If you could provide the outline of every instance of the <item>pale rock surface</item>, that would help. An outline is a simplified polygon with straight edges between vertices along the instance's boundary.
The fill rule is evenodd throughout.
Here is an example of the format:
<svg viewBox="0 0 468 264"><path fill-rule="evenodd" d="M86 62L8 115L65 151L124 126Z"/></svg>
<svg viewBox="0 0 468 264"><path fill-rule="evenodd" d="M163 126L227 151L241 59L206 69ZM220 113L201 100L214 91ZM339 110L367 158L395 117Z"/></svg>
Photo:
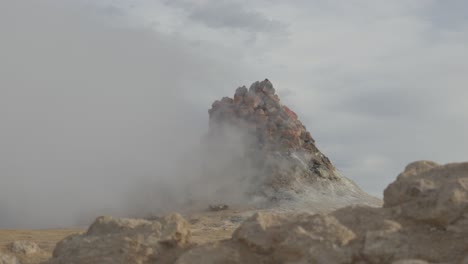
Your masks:
<svg viewBox="0 0 468 264"><path fill-rule="evenodd" d="M34 242L30 241L15 241L11 243L10 248L11 252L18 254L18 253L27 255L37 253L39 253L41 250L38 245Z"/></svg>
<svg viewBox="0 0 468 264"><path fill-rule="evenodd" d="M184 247L188 246L191 233L188 222L177 214L173 214L154 221L149 221L141 219L129 219L121 218L117 219L105 216L97 218L85 234L79 235L73 235L58 243L53 253L53 259L48 263L55 264L79 264L84 263L95 264L124 264L165 263L169 263L173 262L175 257Z"/></svg>
<svg viewBox="0 0 468 264"><path fill-rule="evenodd" d="M384 207L398 207L402 216L442 226L446 226L462 218L463 214L468 213L468 163L455 163L442 166L438 166L434 163L428 163L426 160L408 165L405 171L398 176L397 180L388 186L384 192Z"/></svg>
<svg viewBox="0 0 468 264"><path fill-rule="evenodd" d="M9 256L11 255L4 254L0 252L0 264L21 264L19 260L14 256Z"/></svg>
<svg viewBox="0 0 468 264"><path fill-rule="evenodd" d="M219 264L230 264L247 263L245 264L254 263L260 263L261 257L258 257L247 251L240 248L239 245L231 242L212 242L199 247L194 248L189 250L180 256L174 264L189 264L196 263Z"/></svg>

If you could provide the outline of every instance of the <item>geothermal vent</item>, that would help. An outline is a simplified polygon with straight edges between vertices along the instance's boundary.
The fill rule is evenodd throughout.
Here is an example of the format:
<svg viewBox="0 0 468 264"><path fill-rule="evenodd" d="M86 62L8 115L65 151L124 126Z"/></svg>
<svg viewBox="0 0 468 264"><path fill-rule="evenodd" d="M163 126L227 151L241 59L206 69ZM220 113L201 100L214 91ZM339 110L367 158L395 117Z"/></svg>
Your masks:
<svg viewBox="0 0 468 264"><path fill-rule="evenodd" d="M300 121L296 113L286 106L282 105L270 81L266 79L261 82L255 82L248 89L244 86L237 88L233 98L225 97L214 102L209 112L209 132L203 140L204 145L215 153L219 152L220 145L224 147L226 151L235 151L237 156L221 162L227 168L223 171L237 171L231 176L244 183L242 189L251 201L257 201L268 206L286 205L295 207L302 206L325 207L329 209L350 204L361 203L373 205L380 204L379 200L368 195L350 180L340 175L331 162L316 146L313 138L306 128ZM205 167L206 175L213 175L208 163ZM223 173L222 169L216 173Z"/></svg>

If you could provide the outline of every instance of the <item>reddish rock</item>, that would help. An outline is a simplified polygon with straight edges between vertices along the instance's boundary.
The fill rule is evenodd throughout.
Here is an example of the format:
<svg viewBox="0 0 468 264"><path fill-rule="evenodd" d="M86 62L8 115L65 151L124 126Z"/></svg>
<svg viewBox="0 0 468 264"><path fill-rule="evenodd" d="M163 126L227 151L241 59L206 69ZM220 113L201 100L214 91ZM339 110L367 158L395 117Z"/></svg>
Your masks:
<svg viewBox="0 0 468 264"><path fill-rule="evenodd" d="M223 97L221 101L221 103L230 104L234 103L233 102L233 99L228 97Z"/></svg>
<svg viewBox="0 0 468 264"><path fill-rule="evenodd" d="M291 118L296 120L298 117L296 113L288 108L287 106L283 106L283 108L287 115Z"/></svg>
<svg viewBox="0 0 468 264"><path fill-rule="evenodd" d="M318 149L314 146L314 141L303 125L298 119L297 114L288 107L280 104L280 99L275 93L273 86L268 79L261 82L254 82L248 90L245 86L237 88L233 99L226 97L214 102L210 111L210 123L216 123L221 124L227 122L242 127L246 128L250 131L256 131L259 148L266 148L270 150L283 151L299 150L300 151L310 152L312 156L317 155ZM333 166L328 162L324 162L321 165L325 166L327 170L334 170ZM314 159L316 160L322 160L323 153Z"/></svg>
<svg viewBox="0 0 468 264"><path fill-rule="evenodd" d="M213 109L217 108L222 105L221 101L217 100L214 102L213 101L212 108Z"/></svg>
<svg viewBox="0 0 468 264"><path fill-rule="evenodd" d="M239 95L236 94L235 96L234 94L233 103L237 105L238 104L244 103L243 102L243 96Z"/></svg>

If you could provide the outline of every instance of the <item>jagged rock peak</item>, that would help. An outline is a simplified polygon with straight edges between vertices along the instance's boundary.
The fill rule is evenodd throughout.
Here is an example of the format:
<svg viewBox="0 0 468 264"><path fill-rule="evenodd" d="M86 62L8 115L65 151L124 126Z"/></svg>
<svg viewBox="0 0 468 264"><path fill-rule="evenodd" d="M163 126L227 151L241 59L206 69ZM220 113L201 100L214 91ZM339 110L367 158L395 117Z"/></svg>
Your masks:
<svg viewBox="0 0 468 264"><path fill-rule="evenodd" d="M320 152L315 145L315 141L305 127L298 118L297 114L287 106L282 105L273 85L267 78L263 81L258 81L253 83L248 90L245 86L237 88L233 98L224 97L220 100L215 101L209 111L210 125L210 130L215 131L220 126L228 124L243 128L255 136L255 140L254 145L263 150L270 152L278 151L284 153L300 152L306 158L305 163L309 168L322 176L333 178L335 169L328 158ZM321 174L319 171L325 172Z"/></svg>

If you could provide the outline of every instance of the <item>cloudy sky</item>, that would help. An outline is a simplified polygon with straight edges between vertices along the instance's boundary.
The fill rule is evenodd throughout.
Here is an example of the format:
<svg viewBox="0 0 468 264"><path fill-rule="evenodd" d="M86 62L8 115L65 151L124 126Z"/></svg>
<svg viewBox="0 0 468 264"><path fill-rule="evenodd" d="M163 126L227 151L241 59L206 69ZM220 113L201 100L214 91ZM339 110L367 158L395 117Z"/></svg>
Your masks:
<svg viewBox="0 0 468 264"><path fill-rule="evenodd" d="M304 0L290 1L268 0L89 0L45 1L0 0L0 222L0 227L48 226L71 223L75 207L94 205L96 209L112 207L118 194L125 193L130 181L165 173L168 157L178 157L206 131L208 109L214 99L233 94L236 87L267 78L272 81L284 103L296 111L322 150L344 175L354 180L369 193L380 196L384 188L410 161L427 159L442 163L468 160L468 105L466 101L468 97L468 3L462 0L443 1L431 0L361 0L343 1ZM49 212L63 211L61 218L51 221Z"/></svg>

